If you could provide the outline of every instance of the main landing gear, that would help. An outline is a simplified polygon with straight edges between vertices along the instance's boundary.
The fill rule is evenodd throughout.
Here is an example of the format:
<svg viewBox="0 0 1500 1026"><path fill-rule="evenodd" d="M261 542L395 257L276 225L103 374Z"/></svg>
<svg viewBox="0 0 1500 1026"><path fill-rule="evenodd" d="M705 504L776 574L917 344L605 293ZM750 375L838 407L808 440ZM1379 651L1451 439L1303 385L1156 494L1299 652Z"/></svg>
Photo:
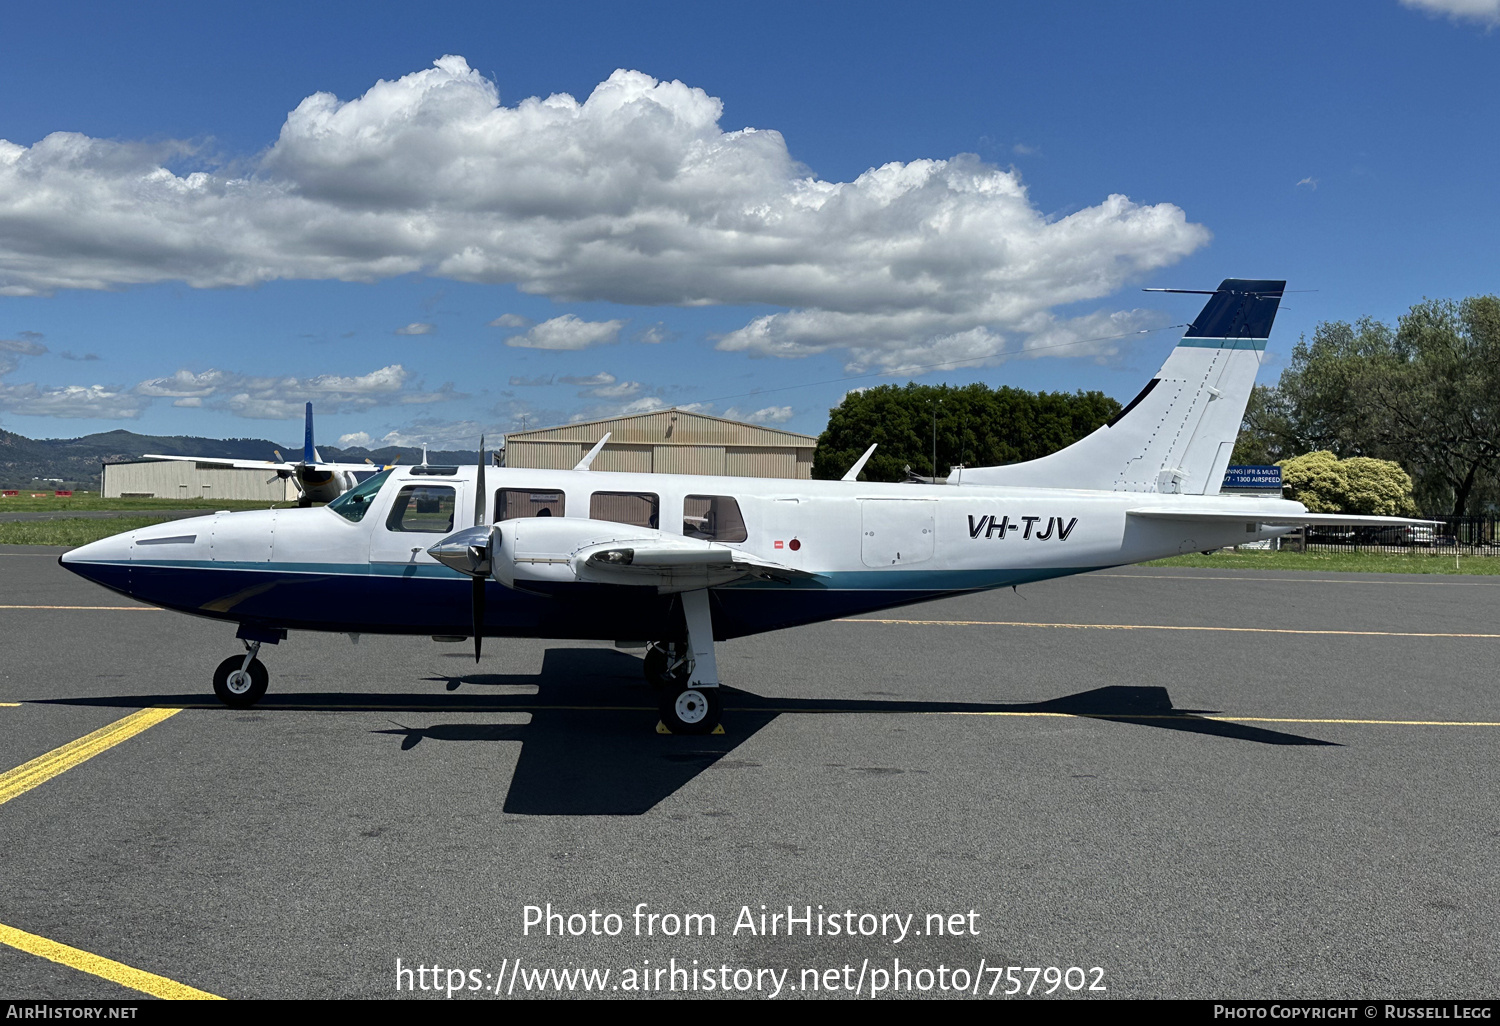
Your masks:
<svg viewBox="0 0 1500 1026"><path fill-rule="evenodd" d="M215 693L222 703L233 708L247 708L252 706L265 695L268 685L268 671L257 657L262 642L256 641L246 641L246 655L229 657L219 664L213 676L213 685Z"/></svg>
<svg viewBox="0 0 1500 1026"><path fill-rule="evenodd" d="M722 702L716 664L710 607L706 589L681 594L689 639L685 642L653 642L648 648L643 667L646 677L660 694L659 709L662 724L671 734L709 735L719 727L722 710Z"/></svg>

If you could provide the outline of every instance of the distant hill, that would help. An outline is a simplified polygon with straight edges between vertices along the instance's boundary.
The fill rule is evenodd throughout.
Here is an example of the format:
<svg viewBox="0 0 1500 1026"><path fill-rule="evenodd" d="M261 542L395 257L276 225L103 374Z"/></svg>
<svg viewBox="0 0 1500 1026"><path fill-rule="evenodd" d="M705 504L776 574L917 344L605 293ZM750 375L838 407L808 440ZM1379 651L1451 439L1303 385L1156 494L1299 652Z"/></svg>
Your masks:
<svg viewBox="0 0 1500 1026"><path fill-rule="evenodd" d="M71 439L32 439L0 429L0 488L61 488L98 489L101 464L137 460L146 452L190 456L274 460L277 448L288 460L300 459L301 443L289 446L264 439L212 439L193 436L149 436L123 430L98 433ZM399 457L402 464L420 463L422 456L421 448L389 446L371 450L360 447L345 449L318 445L319 454L328 461L386 463ZM432 451L427 454L430 464L465 464L475 462L476 451ZM61 479L62 484L46 479Z"/></svg>

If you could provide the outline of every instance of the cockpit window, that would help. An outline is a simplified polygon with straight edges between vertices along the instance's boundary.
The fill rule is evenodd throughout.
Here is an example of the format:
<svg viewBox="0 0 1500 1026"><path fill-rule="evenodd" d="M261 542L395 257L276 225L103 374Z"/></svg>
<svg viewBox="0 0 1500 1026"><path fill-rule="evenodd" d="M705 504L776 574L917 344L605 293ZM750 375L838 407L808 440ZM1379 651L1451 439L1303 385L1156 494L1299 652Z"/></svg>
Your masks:
<svg viewBox="0 0 1500 1026"><path fill-rule="evenodd" d="M428 485L409 485L401 489L394 501L386 522L387 529L395 532L450 533L454 527L455 489L450 486Z"/></svg>
<svg viewBox="0 0 1500 1026"><path fill-rule="evenodd" d="M352 522L358 522L362 520L375 496L391 474L391 470L385 470L374 475L328 503L327 507Z"/></svg>

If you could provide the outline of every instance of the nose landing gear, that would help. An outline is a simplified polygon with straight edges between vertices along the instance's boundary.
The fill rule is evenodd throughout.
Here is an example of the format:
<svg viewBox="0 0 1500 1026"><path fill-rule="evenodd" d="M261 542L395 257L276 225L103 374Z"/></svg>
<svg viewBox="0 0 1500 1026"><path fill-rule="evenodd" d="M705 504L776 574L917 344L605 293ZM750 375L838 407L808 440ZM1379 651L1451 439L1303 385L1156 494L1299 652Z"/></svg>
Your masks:
<svg viewBox="0 0 1500 1026"><path fill-rule="evenodd" d="M267 691L269 675L264 665L257 659L261 641L246 641L247 653L243 656L229 657L219 664L213 676L213 685L216 696L227 706L234 708L249 708L262 698Z"/></svg>
<svg viewBox="0 0 1500 1026"><path fill-rule="evenodd" d="M653 643L648 650L644 668L647 676L657 688L660 695L659 709L662 726L671 733L699 735L712 733L719 727L722 710L722 701L716 663L710 606L706 589L682 593L682 601L688 636L688 643Z"/></svg>

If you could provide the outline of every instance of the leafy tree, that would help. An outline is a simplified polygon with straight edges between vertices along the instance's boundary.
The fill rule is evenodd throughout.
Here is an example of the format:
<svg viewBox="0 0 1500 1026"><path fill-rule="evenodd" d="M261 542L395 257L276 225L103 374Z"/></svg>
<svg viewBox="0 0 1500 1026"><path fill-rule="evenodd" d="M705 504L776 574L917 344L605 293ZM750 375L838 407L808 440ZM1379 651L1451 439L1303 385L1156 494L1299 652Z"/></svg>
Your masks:
<svg viewBox="0 0 1500 1026"><path fill-rule="evenodd" d="M1424 508L1446 506L1456 515L1500 498L1500 298L1490 294L1461 301L1428 300L1411 308L1395 328L1372 319L1319 323L1311 340L1300 340L1275 390L1255 389L1235 451L1235 459L1327 451L1341 457L1364 456L1399 462L1415 479L1415 493Z"/></svg>
<svg viewBox="0 0 1500 1026"><path fill-rule="evenodd" d="M1249 398L1243 422L1231 456L1231 463L1238 465L1270 465L1295 454L1298 450L1294 437L1293 419L1280 392L1267 385L1255 385Z"/></svg>
<svg viewBox="0 0 1500 1026"><path fill-rule="evenodd" d="M848 393L833 411L815 450L813 476L820 479L839 479L872 442L880 445L860 476L867 481L904 481L906 466L923 475L932 474L933 427L936 418L937 464L935 476L945 476L954 465L989 466L1035 459L1061 449L1098 428L1121 410L1120 403L1100 392L1034 393L1005 386L993 389L981 383L964 386L884 385Z"/></svg>
<svg viewBox="0 0 1500 1026"><path fill-rule="evenodd" d="M1412 479L1397 463L1365 457L1354 457L1340 461L1331 451L1316 451L1281 461L1283 480L1288 496L1302 502L1312 512L1369 515L1409 515L1417 511L1412 495Z"/></svg>

